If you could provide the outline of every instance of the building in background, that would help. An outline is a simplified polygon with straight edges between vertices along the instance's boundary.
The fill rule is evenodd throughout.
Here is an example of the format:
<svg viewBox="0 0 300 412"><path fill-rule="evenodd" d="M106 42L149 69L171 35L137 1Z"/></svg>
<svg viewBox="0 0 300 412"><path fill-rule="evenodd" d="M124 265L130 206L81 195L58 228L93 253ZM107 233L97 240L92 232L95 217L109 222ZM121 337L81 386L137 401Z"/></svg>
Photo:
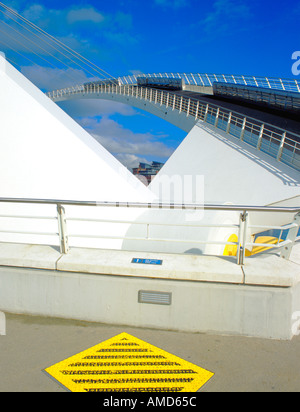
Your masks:
<svg viewBox="0 0 300 412"><path fill-rule="evenodd" d="M152 161L152 163L151 164L143 163L139 163L139 165L137 168L133 168L133 174L137 176L143 183L147 185L151 182L154 177L160 170L164 164L159 162Z"/></svg>

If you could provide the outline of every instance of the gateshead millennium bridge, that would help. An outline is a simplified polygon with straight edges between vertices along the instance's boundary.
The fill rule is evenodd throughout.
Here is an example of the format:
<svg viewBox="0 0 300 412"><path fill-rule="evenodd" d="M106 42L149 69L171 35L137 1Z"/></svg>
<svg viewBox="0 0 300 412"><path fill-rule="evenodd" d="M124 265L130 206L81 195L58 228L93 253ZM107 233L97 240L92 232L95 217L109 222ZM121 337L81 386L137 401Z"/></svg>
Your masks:
<svg viewBox="0 0 300 412"><path fill-rule="evenodd" d="M300 124L299 120L300 106L300 86L298 81L285 79L260 77L206 74L160 73L137 76L127 76L114 79L88 83L51 92L47 95L56 102L73 99L101 99L117 101L145 110L179 127L187 132L200 120L226 132L281 161L300 171L300 153L299 148L300 136Z"/></svg>

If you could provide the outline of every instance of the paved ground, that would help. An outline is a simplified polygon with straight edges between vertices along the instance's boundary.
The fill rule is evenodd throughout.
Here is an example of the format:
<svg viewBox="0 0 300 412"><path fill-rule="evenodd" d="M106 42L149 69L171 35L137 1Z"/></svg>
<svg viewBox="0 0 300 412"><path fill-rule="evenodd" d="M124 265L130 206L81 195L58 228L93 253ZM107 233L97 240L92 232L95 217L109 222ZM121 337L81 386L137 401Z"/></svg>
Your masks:
<svg viewBox="0 0 300 412"><path fill-rule="evenodd" d="M64 388L45 373L43 369L114 336L122 332L126 332L134 336L215 373L213 377L199 390L203 392L223 392L240 391L245 392L256 391L286 392L291 391L296 392L300 391L300 336L295 337L292 341L281 341L242 337L219 336L178 332L105 325L101 324L21 315L6 314L6 336L0 336L0 392L66 392Z"/></svg>

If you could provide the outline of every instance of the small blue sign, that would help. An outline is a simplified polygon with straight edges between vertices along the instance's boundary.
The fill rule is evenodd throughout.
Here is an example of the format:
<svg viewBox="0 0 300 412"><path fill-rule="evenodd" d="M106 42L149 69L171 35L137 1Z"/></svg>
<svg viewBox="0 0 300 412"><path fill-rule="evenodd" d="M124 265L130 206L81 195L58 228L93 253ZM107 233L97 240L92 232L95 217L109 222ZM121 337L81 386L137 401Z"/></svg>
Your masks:
<svg viewBox="0 0 300 412"><path fill-rule="evenodd" d="M133 258L131 263L149 264L154 265L162 265L162 260L156 259L147 259L137 258Z"/></svg>

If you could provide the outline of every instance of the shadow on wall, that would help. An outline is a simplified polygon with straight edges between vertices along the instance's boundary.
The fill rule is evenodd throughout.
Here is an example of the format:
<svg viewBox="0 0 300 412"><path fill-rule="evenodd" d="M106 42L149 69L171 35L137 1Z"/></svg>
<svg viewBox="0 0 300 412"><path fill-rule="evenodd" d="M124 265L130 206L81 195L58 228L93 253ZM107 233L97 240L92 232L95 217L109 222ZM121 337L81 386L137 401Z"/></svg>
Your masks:
<svg viewBox="0 0 300 412"><path fill-rule="evenodd" d="M239 213L235 212L203 211L171 210L155 210L153 209L141 214L128 229L122 245L122 250L132 250L148 252L189 254L200 255L204 254L223 255L225 244L218 244L218 242L226 242L233 233L236 235L238 230L237 225L239 221ZM221 228L217 225L225 223L226 227Z"/></svg>

